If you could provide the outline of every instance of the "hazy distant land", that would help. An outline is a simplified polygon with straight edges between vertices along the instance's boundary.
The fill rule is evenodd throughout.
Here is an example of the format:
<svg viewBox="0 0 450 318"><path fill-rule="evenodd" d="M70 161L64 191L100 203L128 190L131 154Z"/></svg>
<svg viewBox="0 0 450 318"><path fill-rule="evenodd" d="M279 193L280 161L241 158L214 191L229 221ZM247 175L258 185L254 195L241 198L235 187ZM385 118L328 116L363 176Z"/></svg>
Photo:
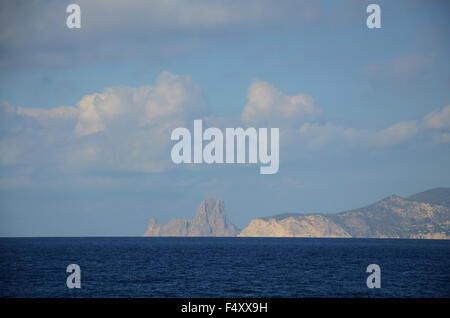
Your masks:
<svg viewBox="0 0 450 318"><path fill-rule="evenodd" d="M196 215L193 220L173 219L166 225L160 225L153 217L144 236L219 236L260 237L285 237L374 238L411 238L434 239L450 239L450 188L436 188L404 198L393 195L368 206L335 214L284 214L253 219L248 226L241 231L230 221L225 212L223 199L216 200L208 199L202 201Z"/></svg>

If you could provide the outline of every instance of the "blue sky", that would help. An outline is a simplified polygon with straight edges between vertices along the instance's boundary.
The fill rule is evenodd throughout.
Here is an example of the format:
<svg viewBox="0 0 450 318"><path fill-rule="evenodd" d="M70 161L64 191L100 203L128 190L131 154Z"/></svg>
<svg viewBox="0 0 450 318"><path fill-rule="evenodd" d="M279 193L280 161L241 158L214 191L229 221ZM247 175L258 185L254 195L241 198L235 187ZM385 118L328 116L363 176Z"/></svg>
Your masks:
<svg viewBox="0 0 450 318"><path fill-rule="evenodd" d="M0 236L122 235L142 235L152 216L164 223L175 217L192 218L202 198L223 197L227 213L238 226L245 227L252 218L282 213L337 212L362 206L392 194L405 196L431 188L450 185L450 44L448 38L450 4L445 1L380 1L382 29L368 29L365 24L368 1L144 1L78 1L82 14L82 29L70 30L65 25L67 1L3 1L0 16L0 116ZM235 166L176 166L170 160L170 131L181 124L191 128L193 120L201 118L211 126L223 127L276 126L280 128L280 171L275 175L259 175L259 165ZM284 116L280 111L288 103L298 111L294 117ZM256 110L255 116L248 118L244 115L248 109ZM305 109L314 109L313 114L304 113Z"/></svg>

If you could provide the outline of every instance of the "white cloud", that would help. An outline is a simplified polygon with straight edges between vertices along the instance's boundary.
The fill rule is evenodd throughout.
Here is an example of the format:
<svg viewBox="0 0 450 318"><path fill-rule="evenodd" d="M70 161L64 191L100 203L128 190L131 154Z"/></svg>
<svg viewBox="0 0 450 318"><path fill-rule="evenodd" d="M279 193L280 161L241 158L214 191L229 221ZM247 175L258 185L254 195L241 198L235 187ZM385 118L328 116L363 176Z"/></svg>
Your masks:
<svg viewBox="0 0 450 318"><path fill-rule="evenodd" d="M3 188L9 182L16 185L33 183L34 176L39 175L46 182L56 175L68 180L76 176L111 176L130 173L154 173L168 170L174 167L170 160L171 130L180 126L191 127L193 119L204 119L206 124L223 128L243 125L237 118L211 117L208 105L200 89L189 76L162 72L153 86L130 87L122 86L105 88L103 92L86 95L74 106L65 106L48 109L32 109L14 106L6 102L0 102L0 165L2 169L1 182ZM311 97L304 94L290 96L280 91L267 82L254 81L248 89L248 101L241 114L241 119L245 124L280 125L282 152L292 159L304 150L339 151L351 149L377 149L395 146L407 142L422 133L430 132L432 139L439 143L450 142L449 131L449 120L450 106L434 111L418 120L400 121L381 129L348 127L328 122L320 123L314 120L321 113Z"/></svg>
<svg viewBox="0 0 450 318"><path fill-rule="evenodd" d="M412 138L418 134L419 130L419 126L417 121L400 121L386 128L376 132L374 134L372 137L372 141L373 145L380 147L381 146L389 146L401 143L406 141Z"/></svg>
<svg viewBox="0 0 450 318"><path fill-rule="evenodd" d="M435 130L443 130L450 131L450 104L442 109L438 109L425 116L423 120L423 124L426 129Z"/></svg>
<svg viewBox="0 0 450 318"><path fill-rule="evenodd" d="M265 124L270 126L287 127L299 124L307 120L315 118L321 114L321 110L316 106L312 97L306 94L302 94L290 96L277 89L269 83L262 81L254 81L248 89L248 102L243 109L241 117L242 121L248 124Z"/></svg>
<svg viewBox="0 0 450 318"><path fill-rule="evenodd" d="M157 79L155 86L129 87L107 87L103 92L86 95L78 102L77 107L67 106L48 109L32 109L12 106L6 103L1 104L3 128L0 143L1 165L28 165L40 170L46 169L70 172L84 170L154 172L163 171L169 167L170 132L175 127L188 125L193 119L205 117L209 114L209 108L200 88L195 84L190 76L162 72Z"/></svg>
<svg viewBox="0 0 450 318"><path fill-rule="evenodd" d="M180 120L202 116L208 113L208 107L200 89L192 80L190 76L184 75L175 75L163 71L158 78L156 86L144 86L136 88L126 87L115 87L105 88L104 92L84 96L78 104L79 112L79 118L75 128L75 134L84 136L103 131L116 126L126 129L125 125L129 124L141 127L152 125L163 126L169 124L181 124Z"/></svg>
<svg viewBox="0 0 450 318"><path fill-rule="evenodd" d="M440 143L450 143L450 133L448 133L444 132L446 133L441 133L433 135L433 137L432 137L435 142L439 144Z"/></svg>
<svg viewBox="0 0 450 318"><path fill-rule="evenodd" d="M419 133L419 126L417 121L401 121L381 130L367 129L358 129L339 126L329 123L324 124L306 123L302 125L298 132L302 141L309 149L314 150L348 149L355 148L372 148L393 146L408 141Z"/></svg>
<svg viewBox="0 0 450 318"><path fill-rule="evenodd" d="M368 132L351 128L347 128L342 126L338 126L331 123L322 124L314 123L305 123L300 128L298 132L301 143L306 145L307 148L313 150L318 150L327 149L331 147L346 148L350 148L364 144L367 140Z"/></svg>
<svg viewBox="0 0 450 318"><path fill-rule="evenodd" d="M78 117L79 113L78 109L74 107L70 106L61 106L51 109L32 109L20 107L17 108L17 114L20 115L27 116L42 120L51 119L75 119Z"/></svg>
<svg viewBox="0 0 450 318"><path fill-rule="evenodd" d="M437 109L433 111L424 117L422 121L422 130L428 131L435 143L439 144L444 143L450 143L450 105L449 105L441 109Z"/></svg>

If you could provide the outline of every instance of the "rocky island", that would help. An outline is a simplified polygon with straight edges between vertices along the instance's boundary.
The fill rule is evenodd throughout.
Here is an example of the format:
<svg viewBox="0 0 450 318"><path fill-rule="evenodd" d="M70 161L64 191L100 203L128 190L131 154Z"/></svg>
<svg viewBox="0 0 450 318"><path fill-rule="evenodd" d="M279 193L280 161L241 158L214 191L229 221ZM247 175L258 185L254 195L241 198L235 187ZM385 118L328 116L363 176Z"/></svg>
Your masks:
<svg viewBox="0 0 450 318"><path fill-rule="evenodd" d="M156 219L152 218L144 236L222 236L224 237L235 236L239 233L239 229L230 221L225 213L224 206L224 201L220 198L217 202L210 198L202 201L196 215L193 220L179 219L173 219L166 225L161 225L157 223Z"/></svg>
<svg viewBox="0 0 450 318"><path fill-rule="evenodd" d="M202 202L195 218L191 220L175 219L170 221L168 225L160 225L152 218L145 236L228 236L251 237L312 237L345 238L411 238L434 239L450 239L450 188L437 188L413 195L407 198L393 195L368 206L335 214L301 214L293 213L257 218L241 231L228 219L225 213L223 200L215 201L211 199L207 199Z"/></svg>

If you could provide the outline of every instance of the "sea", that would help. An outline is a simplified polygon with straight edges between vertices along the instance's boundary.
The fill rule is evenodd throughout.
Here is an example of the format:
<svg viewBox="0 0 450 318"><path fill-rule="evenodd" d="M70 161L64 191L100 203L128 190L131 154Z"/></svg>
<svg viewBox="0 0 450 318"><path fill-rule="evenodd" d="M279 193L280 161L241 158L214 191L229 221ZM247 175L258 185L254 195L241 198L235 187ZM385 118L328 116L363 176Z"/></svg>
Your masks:
<svg viewBox="0 0 450 318"><path fill-rule="evenodd" d="M187 298L282 297L296 298L311 297L450 297L450 241L440 240L384 239L269 238L232 238L198 237L173 238L167 237L100 237L72 238L0 238L0 297L177 297ZM80 269L80 288L68 288L66 280L72 273L66 271L69 264L77 264ZM369 264L378 264L380 288L369 288L366 281L373 272L366 272Z"/></svg>

